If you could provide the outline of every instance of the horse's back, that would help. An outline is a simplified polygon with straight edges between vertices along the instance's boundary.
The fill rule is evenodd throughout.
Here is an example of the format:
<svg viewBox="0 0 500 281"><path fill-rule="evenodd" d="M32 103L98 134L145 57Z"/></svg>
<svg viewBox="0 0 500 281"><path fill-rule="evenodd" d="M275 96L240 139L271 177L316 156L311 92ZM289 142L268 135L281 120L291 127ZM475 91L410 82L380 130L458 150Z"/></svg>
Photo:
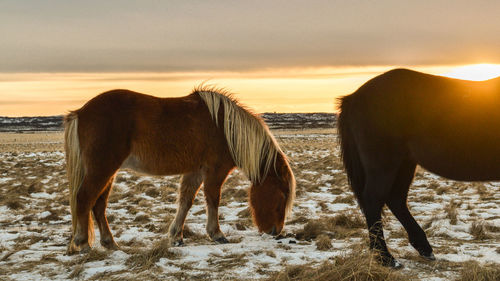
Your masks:
<svg viewBox="0 0 500 281"><path fill-rule="evenodd" d="M366 83L354 93L348 97L360 116L368 121L379 130L400 137L409 137L416 134L423 134L431 132L452 136L457 134L456 129L460 127L460 135L469 134L473 137L479 133L488 134L496 125L500 127L500 79L481 82L460 80L426 74L404 69L395 69L374 78Z"/></svg>
<svg viewBox="0 0 500 281"><path fill-rule="evenodd" d="M500 173L500 129L500 78L481 82L460 80L426 74L404 69L397 69L385 73L370 80L342 102L345 109L349 108L349 125L365 142L374 141L385 143L388 148L397 148L406 152L418 163L436 173L451 178L462 180L489 180L493 174L496 180Z"/></svg>
<svg viewBox="0 0 500 281"><path fill-rule="evenodd" d="M212 143L213 149L220 149L221 137L203 101L196 95L191 95L175 98L160 98L125 90L112 90L99 95L87 102L78 112L80 138L95 157L106 155L117 158L122 162L124 167L132 168L149 174L181 174L200 167L200 163L207 153L212 153L207 143Z"/></svg>

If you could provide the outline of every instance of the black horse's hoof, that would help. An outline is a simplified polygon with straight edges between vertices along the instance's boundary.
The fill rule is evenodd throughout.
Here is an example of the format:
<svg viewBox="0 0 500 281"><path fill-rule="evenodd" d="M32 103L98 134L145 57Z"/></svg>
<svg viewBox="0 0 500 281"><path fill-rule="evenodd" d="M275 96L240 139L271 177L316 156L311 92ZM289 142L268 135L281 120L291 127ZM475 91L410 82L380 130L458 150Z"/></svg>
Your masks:
<svg viewBox="0 0 500 281"><path fill-rule="evenodd" d="M230 242L224 237L219 237L221 238L217 238L215 241L216 243L221 244L226 244Z"/></svg>
<svg viewBox="0 0 500 281"><path fill-rule="evenodd" d="M394 269L397 270L404 268L403 264L394 259L390 262L389 266Z"/></svg>
<svg viewBox="0 0 500 281"><path fill-rule="evenodd" d="M173 247L179 247L184 246L184 244L183 240L176 240L178 241L173 241L172 244Z"/></svg>
<svg viewBox="0 0 500 281"><path fill-rule="evenodd" d="M391 257L392 258L388 258L386 257L381 259L381 264L384 266L389 267L396 270L402 269L404 267L402 263L399 262L395 259Z"/></svg>
<svg viewBox="0 0 500 281"><path fill-rule="evenodd" d="M435 261L436 259L433 253L429 253L431 254L421 254L421 256L425 259L429 261Z"/></svg>

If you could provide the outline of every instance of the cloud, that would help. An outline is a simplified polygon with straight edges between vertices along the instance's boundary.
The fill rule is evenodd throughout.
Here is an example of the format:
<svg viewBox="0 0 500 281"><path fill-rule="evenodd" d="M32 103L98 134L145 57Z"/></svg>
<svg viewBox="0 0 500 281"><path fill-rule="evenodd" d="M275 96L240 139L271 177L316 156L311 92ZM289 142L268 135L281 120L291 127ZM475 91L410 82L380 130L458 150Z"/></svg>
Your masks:
<svg viewBox="0 0 500 281"><path fill-rule="evenodd" d="M282 67L356 65L398 65L468 63L481 61L493 63L500 63L500 26L497 21L500 1L454 1L452 5L445 0L410 2L393 0L379 1L229 1L208 1L88 1L77 3L65 1L14 1L0 4L0 33L4 39L0 47L0 72L29 71L181 71L204 70L241 70Z"/></svg>

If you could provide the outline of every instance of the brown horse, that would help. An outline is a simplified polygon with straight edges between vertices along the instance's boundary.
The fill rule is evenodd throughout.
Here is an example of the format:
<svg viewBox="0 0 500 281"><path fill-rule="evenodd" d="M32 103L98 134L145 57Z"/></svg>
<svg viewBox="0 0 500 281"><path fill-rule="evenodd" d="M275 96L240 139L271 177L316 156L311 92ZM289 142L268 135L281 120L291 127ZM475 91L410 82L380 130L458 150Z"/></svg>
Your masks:
<svg viewBox="0 0 500 281"><path fill-rule="evenodd" d="M381 211L385 203L407 231L410 243L423 257L434 261L433 251L424 232L411 215L407 206L407 195L417 164L434 173L453 180L470 181L483 181L500 180L500 78L480 82L460 80L431 75L403 69L395 69L374 78L366 83L351 95L341 98L339 121L339 138L342 149L343 160L350 184L365 215L370 235L370 248L378 250L383 263L395 267L401 266L388 251L384 238L381 220Z"/></svg>
<svg viewBox="0 0 500 281"><path fill-rule="evenodd" d="M254 221L260 231L276 235L280 233L284 225L284 221L292 206L295 195L295 179L285 156L262 119L240 105L225 92L212 88L203 87L194 90L190 95L178 98L159 98L126 90L114 90L101 94L87 102L83 107L67 115L65 119L65 144L72 219L72 239L68 247L68 254L90 249L94 238L91 213L93 213L101 235L101 244L108 249L118 248L109 229L105 211L115 174L119 168L130 168L140 172L155 175L165 175L182 174L176 217L169 227L169 235L174 245L182 244L184 220L203 181L207 208L207 232L211 239L219 243L228 243L219 226L218 209L222 185L228 174L237 166L248 176L252 184L249 194L249 201Z"/></svg>

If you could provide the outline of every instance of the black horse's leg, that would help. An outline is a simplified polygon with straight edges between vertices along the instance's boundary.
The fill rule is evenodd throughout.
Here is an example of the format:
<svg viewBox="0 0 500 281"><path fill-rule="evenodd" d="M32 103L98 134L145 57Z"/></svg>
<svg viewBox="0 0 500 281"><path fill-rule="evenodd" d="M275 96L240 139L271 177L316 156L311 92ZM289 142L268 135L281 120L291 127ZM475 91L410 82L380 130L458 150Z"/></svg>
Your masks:
<svg viewBox="0 0 500 281"><path fill-rule="evenodd" d="M363 194L363 208L369 232L370 245L370 249L377 251L380 256L381 261L383 265L398 268L403 266L397 261L394 258L389 252L384 238L382 221L381 220L381 212L386 200L394 179L393 173L390 173L378 171L374 172L368 173L367 180Z"/></svg>
<svg viewBox="0 0 500 281"><path fill-rule="evenodd" d="M419 253L423 257L430 260L435 260L432 248L428 241L425 233L415 220L408 209L407 203L407 199L409 187L414 176L416 165L412 160L407 160L402 163L395 182L391 191L389 199L387 201L388 206L392 212L401 223L407 232L410 243Z"/></svg>
<svg viewBox="0 0 500 281"><path fill-rule="evenodd" d="M399 169L407 154L406 148L399 140L388 137L371 130L361 130L356 138L365 177L365 184L359 201L365 216L369 233L370 244L370 248L378 253L383 265L398 268L403 267L389 252L384 237L381 216L382 208L386 203L390 195L391 190L396 179Z"/></svg>

